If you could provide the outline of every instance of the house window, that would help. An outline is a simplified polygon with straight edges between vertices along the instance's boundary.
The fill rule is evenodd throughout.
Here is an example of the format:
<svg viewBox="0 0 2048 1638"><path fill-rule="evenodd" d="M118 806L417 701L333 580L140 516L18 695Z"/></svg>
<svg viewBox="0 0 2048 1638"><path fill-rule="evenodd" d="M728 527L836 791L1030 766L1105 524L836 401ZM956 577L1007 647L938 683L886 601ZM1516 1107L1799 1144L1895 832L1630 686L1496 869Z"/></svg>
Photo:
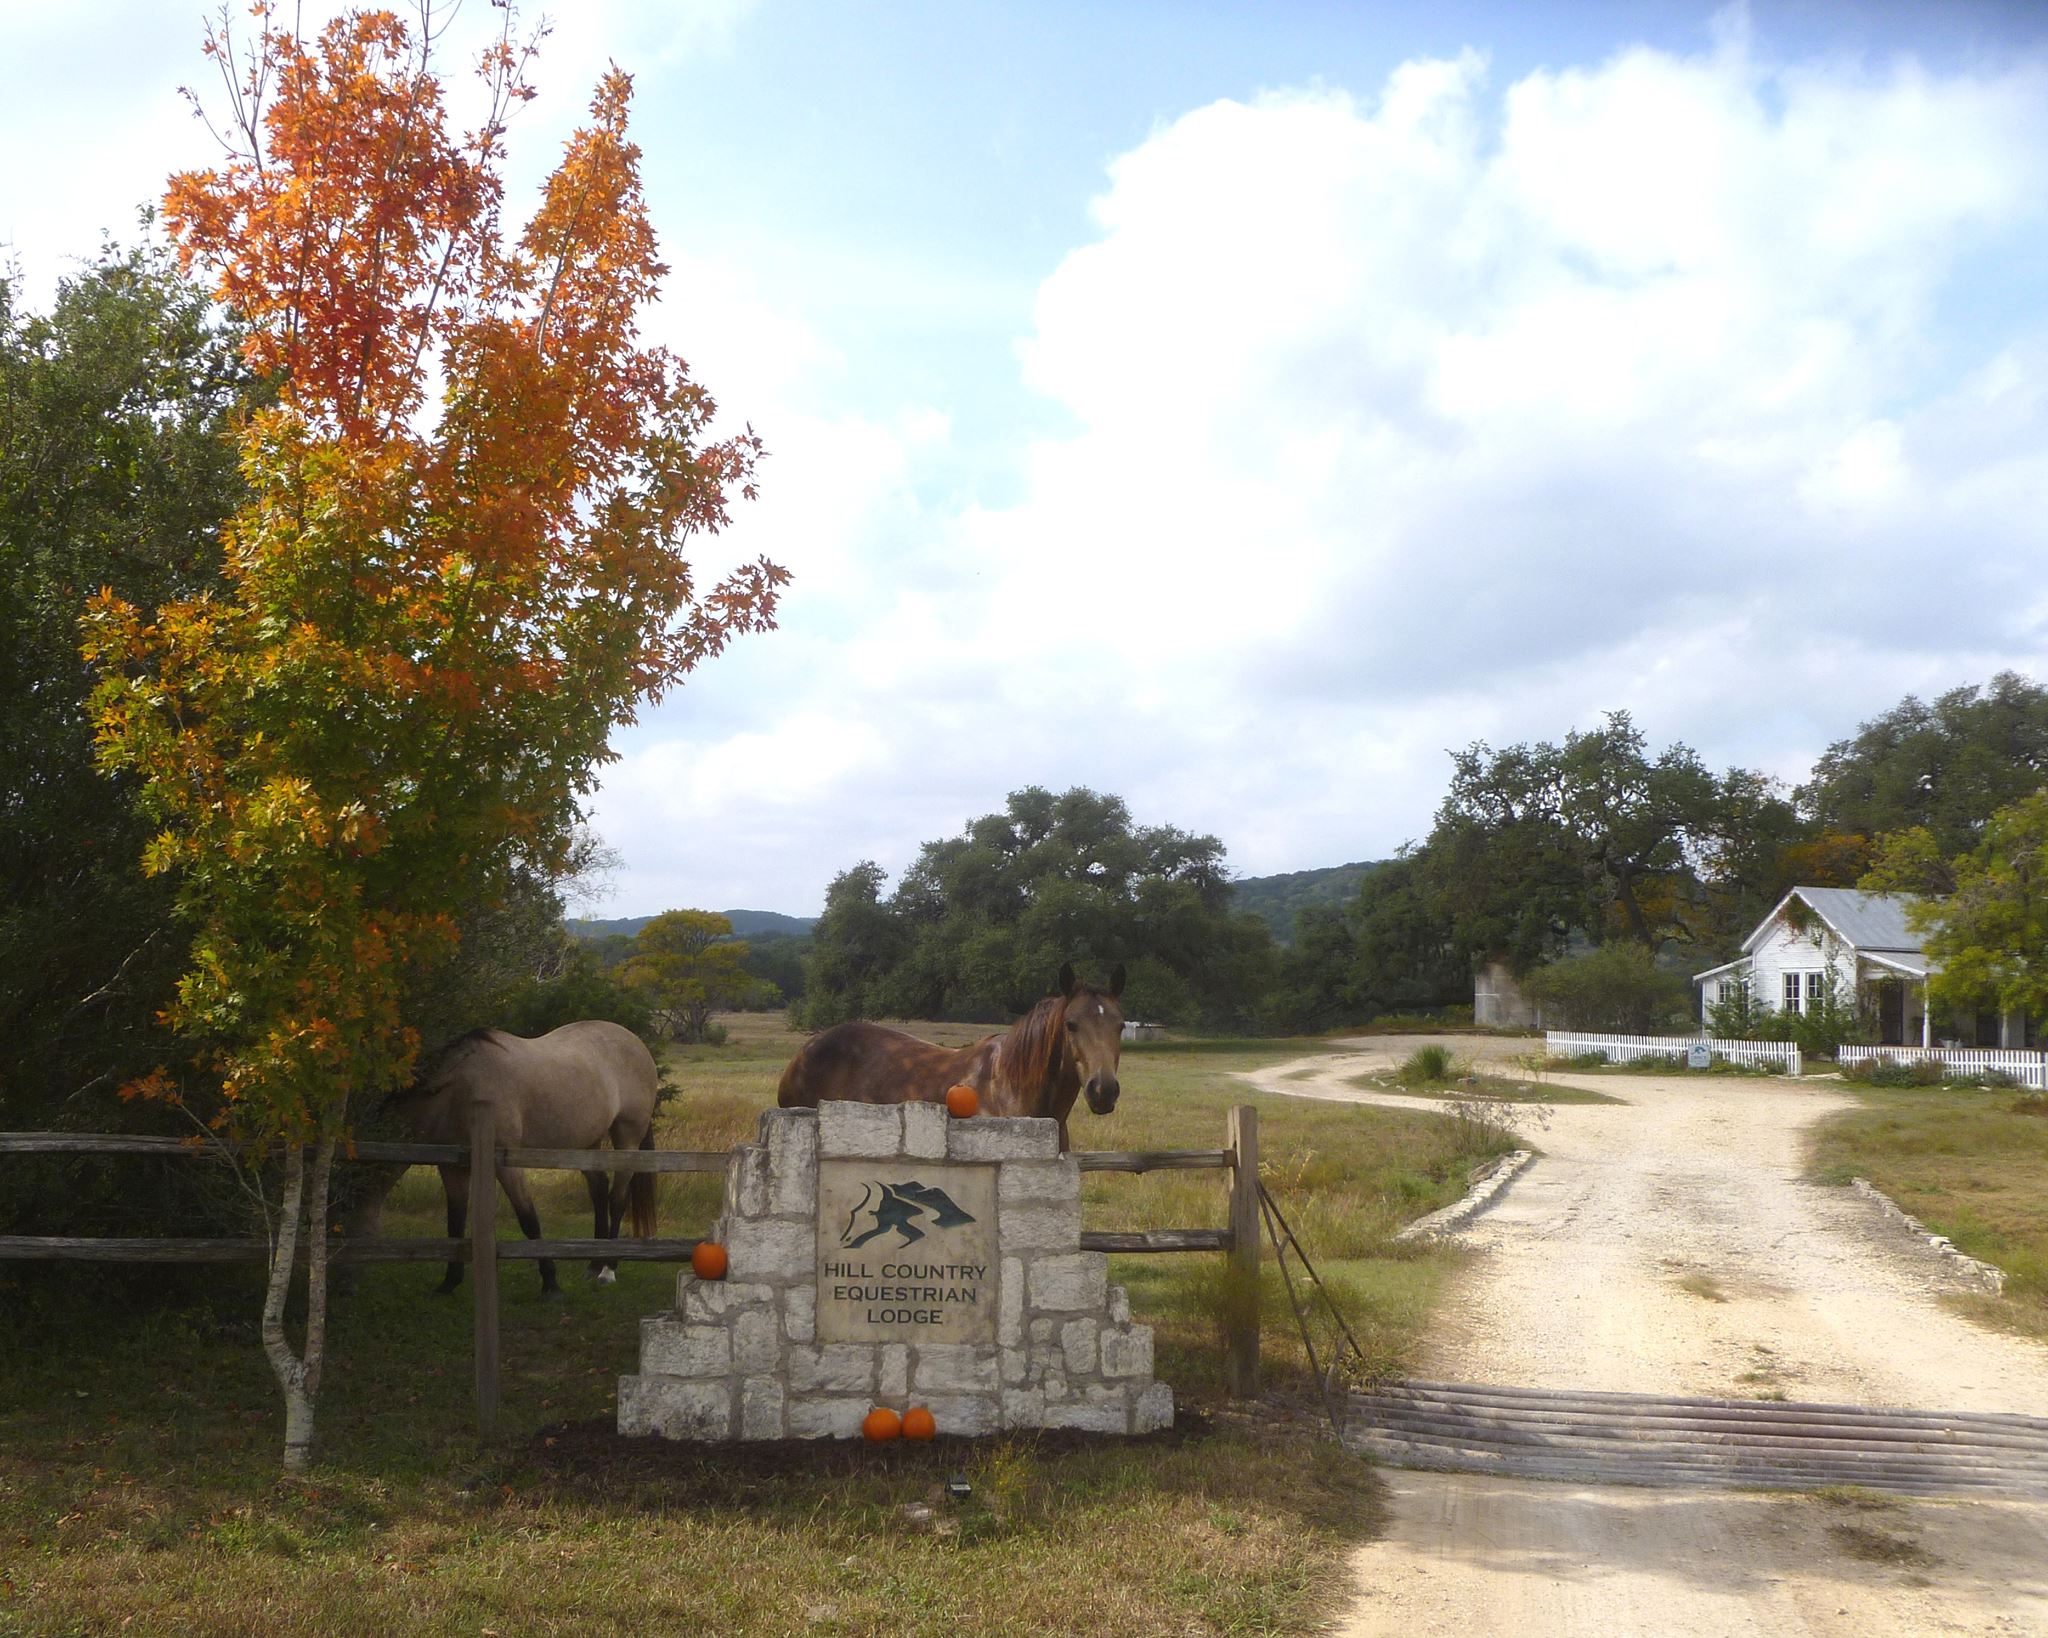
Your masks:
<svg viewBox="0 0 2048 1638"><path fill-rule="evenodd" d="M1822 1005L1826 975L1822 969L1800 972L1786 972L1782 974L1782 1008L1787 1013L1796 1014L1816 1009Z"/></svg>

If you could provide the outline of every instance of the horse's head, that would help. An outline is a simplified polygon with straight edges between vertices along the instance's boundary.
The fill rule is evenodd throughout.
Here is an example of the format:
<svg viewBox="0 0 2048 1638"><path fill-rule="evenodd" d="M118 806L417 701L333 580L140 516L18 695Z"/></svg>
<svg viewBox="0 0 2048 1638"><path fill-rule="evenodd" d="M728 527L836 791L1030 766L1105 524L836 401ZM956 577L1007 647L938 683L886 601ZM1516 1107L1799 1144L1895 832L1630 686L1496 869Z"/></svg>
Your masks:
<svg viewBox="0 0 2048 1638"><path fill-rule="evenodd" d="M1066 1001L1064 1012L1065 1047L1077 1067L1089 1109L1099 1116L1113 1112L1120 1092L1118 1072L1124 1016L1118 1002L1125 980L1125 969L1120 963L1112 972L1108 989L1078 983L1070 963L1061 968L1058 986Z"/></svg>

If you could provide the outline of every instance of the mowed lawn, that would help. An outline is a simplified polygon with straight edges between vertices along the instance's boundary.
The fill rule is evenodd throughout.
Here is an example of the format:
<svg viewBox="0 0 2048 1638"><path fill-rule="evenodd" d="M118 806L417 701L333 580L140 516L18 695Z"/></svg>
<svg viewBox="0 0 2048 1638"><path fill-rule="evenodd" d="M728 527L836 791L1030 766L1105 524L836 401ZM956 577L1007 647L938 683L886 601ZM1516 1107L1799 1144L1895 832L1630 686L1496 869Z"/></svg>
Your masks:
<svg viewBox="0 0 2048 1638"><path fill-rule="evenodd" d="M2007 1272L2005 1299L1969 1300L1986 1317L2032 1334L2048 1336L2048 1149L2048 1097L2005 1090L1934 1087L1885 1089L1849 1086L1860 1106L1831 1116L1815 1133L1813 1173L1823 1181L1842 1183L1861 1174L1933 1231L1948 1235L1960 1249Z"/></svg>
<svg viewBox="0 0 2048 1638"><path fill-rule="evenodd" d="M1247 1408L1222 1397L1217 1317L1232 1300L1216 1254L1113 1259L1139 1317L1158 1327L1158 1374L1177 1388L1182 1426L1149 1442L1019 1436L965 1445L694 1450L611 1435L616 1377L635 1370L638 1319L673 1302L673 1268L628 1263L608 1290L565 1268L563 1297L542 1301L531 1264L505 1266L501 1430L483 1441L472 1426L469 1299L432 1297L436 1268L372 1267L334 1307L316 1472L303 1484L276 1479L281 1417L256 1335L255 1272L73 1270L55 1281L0 1268L0 1634L704 1631L773 1634L1308 1633L1344 1594L1344 1556L1377 1525L1371 1471L1323 1437L1290 1313L1270 1267L1262 1295L1270 1400ZM1221 1148L1226 1109L1240 1101L1260 1108L1266 1180L1347 1310L1376 1370L1398 1370L1418 1337L1452 1253L1391 1251L1393 1228L1458 1196L1472 1165L1505 1146L1495 1130L1434 1115L1251 1096L1228 1072L1297 1056L1316 1042L1202 1042L1127 1049L1122 1107L1106 1119L1076 1113L1073 1138L1081 1148ZM659 1142L673 1148L721 1148L748 1137L798 1036L755 1017L733 1019L728 1043L673 1052ZM1224 1174L1091 1175L1084 1214L1091 1228L1220 1226L1226 1219ZM394 1236L442 1233L438 1180L416 1169L394 1193L384 1227ZM663 1232L699 1233L717 1212L718 1179L667 1181ZM588 1232L581 1178L557 1173L536 1178L548 1233ZM964 1504L943 1494L955 1470L973 1486ZM932 1025L925 1033L965 1040L977 1032Z"/></svg>

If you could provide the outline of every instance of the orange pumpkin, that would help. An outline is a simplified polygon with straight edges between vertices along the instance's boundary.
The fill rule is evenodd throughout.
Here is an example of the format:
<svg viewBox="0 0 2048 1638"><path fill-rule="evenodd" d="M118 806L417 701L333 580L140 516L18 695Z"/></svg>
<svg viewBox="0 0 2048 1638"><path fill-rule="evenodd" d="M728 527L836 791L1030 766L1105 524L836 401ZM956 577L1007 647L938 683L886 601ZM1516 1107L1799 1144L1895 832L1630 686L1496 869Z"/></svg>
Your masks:
<svg viewBox="0 0 2048 1638"><path fill-rule="evenodd" d="M935 1418L928 1408L919 1406L910 1408L903 1416L901 1429L904 1439L919 1441L932 1439L937 1432Z"/></svg>
<svg viewBox="0 0 2048 1638"><path fill-rule="evenodd" d="M691 1253L691 1265L693 1273L701 1280L714 1281L723 1279L726 1275L729 1261L726 1249L722 1244L706 1240L697 1243Z"/></svg>
<svg viewBox="0 0 2048 1638"><path fill-rule="evenodd" d="M871 1410L862 1423L862 1433L871 1442L882 1442L897 1438L904 1430L904 1419L893 1409L886 1407L878 1407Z"/></svg>
<svg viewBox="0 0 2048 1638"><path fill-rule="evenodd" d="M965 1119L979 1113L979 1095L975 1088L964 1083L952 1085L945 1094L946 1107L953 1117Z"/></svg>

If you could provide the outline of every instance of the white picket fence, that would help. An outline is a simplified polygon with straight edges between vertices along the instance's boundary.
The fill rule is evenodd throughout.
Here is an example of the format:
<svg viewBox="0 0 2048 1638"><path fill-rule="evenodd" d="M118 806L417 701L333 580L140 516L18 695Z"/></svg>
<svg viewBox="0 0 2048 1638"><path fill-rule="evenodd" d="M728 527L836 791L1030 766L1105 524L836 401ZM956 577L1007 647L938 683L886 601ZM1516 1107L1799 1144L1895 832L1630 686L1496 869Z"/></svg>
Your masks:
<svg viewBox="0 0 2048 1638"><path fill-rule="evenodd" d="M1842 1046L1837 1053L1837 1061L1844 1066L1880 1058L1904 1064L1930 1059L1943 1065L1944 1072L1961 1075L1997 1073L2011 1077L2020 1084L2036 1090L2048 1090L2048 1053L2016 1050L1961 1048L1926 1048L1899 1046Z"/></svg>
<svg viewBox="0 0 2048 1638"><path fill-rule="evenodd" d="M1705 1036L1643 1036L1547 1031L1546 1054L1562 1058L1598 1051L1611 1062L1623 1063L1646 1057L1685 1056L1694 1046L1705 1046L1714 1056L1745 1065L1780 1065L1786 1074L1796 1077L1802 1073L1801 1053L1795 1043L1781 1042L1724 1040Z"/></svg>

